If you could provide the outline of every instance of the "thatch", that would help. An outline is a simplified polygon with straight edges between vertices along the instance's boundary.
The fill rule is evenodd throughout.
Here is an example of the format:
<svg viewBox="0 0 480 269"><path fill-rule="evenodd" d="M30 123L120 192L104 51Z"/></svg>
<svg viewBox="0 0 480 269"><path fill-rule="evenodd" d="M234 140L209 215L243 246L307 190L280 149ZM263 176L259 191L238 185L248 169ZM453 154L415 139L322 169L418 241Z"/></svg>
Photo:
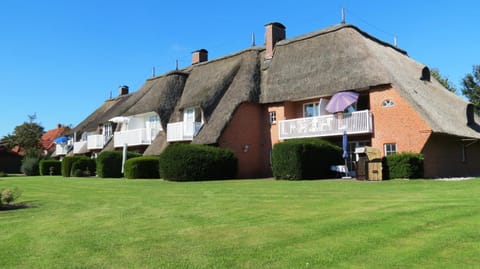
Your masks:
<svg viewBox="0 0 480 269"><path fill-rule="evenodd" d="M192 87L184 89L186 94L189 89L193 94L182 97L183 107L201 105L204 114L205 123L198 135L194 138L193 143L202 144L213 144L217 142L224 129L230 121L236 108L243 102L257 102L259 89L259 50L255 49L250 49L230 57L192 70L186 85ZM197 83L200 87L194 88Z"/></svg>
<svg viewBox="0 0 480 269"><path fill-rule="evenodd" d="M106 100L103 105L90 115L83 121L76 126L72 131L77 132L77 138L81 133L88 132L92 132L96 130L100 124L107 123L111 118L122 115L124 113L130 108L142 97L146 94L151 87L152 87L153 83L147 82L136 92L130 94L122 95L112 99Z"/></svg>
<svg viewBox="0 0 480 269"><path fill-rule="evenodd" d="M418 112L431 128L433 132L445 133L463 137L471 137L480 138L480 134L474 130L478 125L470 124L472 128L467 126L467 102L444 88L432 78L432 82L427 82L420 79L424 65L409 58L405 52L373 37L353 26L343 24L296 38L279 42L276 47L274 56L270 62L264 63L262 75L262 89L260 99L261 103L268 103L299 100L332 95L339 91L346 90L353 90L362 91L378 85L392 85L413 108Z"/></svg>
<svg viewBox="0 0 480 269"><path fill-rule="evenodd" d="M260 99L262 103L268 103L299 100L308 98L330 96L339 91L355 89L367 89L371 86L387 84L391 81L388 73L384 71L381 64L370 53L369 49L364 45L366 36L355 27L348 25L339 25L293 39L281 41L277 43L274 56L270 63L265 64L263 75L262 91ZM392 50L393 48L383 42L379 44Z"/></svg>
<svg viewBox="0 0 480 269"><path fill-rule="evenodd" d="M122 116L128 116L150 112L156 112L160 118L162 127L165 131L171 115L179 99L182 94L186 79L188 75L187 73L179 72L172 72L165 75L157 77L147 80L146 84L150 85L147 92L130 108Z"/></svg>
<svg viewBox="0 0 480 269"><path fill-rule="evenodd" d="M143 154L145 156L160 155L163 151L168 145L168 143L166 140L166 133L164 132L159 132L156 137L152 142L152 144L147 147Z"/></svg>
<svg viewBox="0 0 480 269"><path fill-rule="evenodd" d="M386 49L373 42L365 42L369 48L372 56L382 63L383 69L390 73L392 79L391 84L399 93L421 116L431 128L433 132L453 135L461 137L476 138L480 138L478 123L478 118L474 120L473 111L468 111L467 107L471 105L465 100L453 93L447 90L438 82L432 76L431 81L421 80L422 71L426 66L392 50ZM472 116L472 123L467 119Z"/></svg>

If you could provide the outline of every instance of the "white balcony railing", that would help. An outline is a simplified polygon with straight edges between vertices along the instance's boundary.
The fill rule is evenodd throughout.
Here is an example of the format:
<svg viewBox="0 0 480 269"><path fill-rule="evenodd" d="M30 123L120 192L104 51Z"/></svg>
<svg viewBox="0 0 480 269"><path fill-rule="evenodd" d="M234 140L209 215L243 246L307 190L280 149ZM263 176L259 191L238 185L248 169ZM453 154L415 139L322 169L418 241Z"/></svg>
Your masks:
<svg viewBox="0 0 480 269"><path fill-rule="evenodd" d="M107 140L105 136L101 134L97 134L95 135L88 135L87 140L87 146L88 150L103 149Z"/></svg>
<svg viewBox="0 0 480 269"><path fill-rule="evenodd" d="M182 122L177 122L175 123L169 123L167 126L167 141L169 142L180 141L192 141L204 123L199 122L188 123Z"/></svg>
<svg viewBox="0 0 480 269"><path fill-rule="evenodd" d="M56 144L55 154L53 155L57 156L66 155L71 147L71 145L62 143L63 144Z"/></svg>
<svg viewBox="0 0 480 269"><path fill-rule="evenodd" d="M331 136L342 135L345 130L349 134L353 134L372 133L373 129L372 124L372 113L368 110L364 110L351 113L338 114L303 118L279 121L278 127L279 129L279 139L314 137Z"/></svg>
<svg viewBox="0 0 480 269"><path fill-rule="evenodd" d="M88 152L87 143L87 141L81 141L77 142L74 142L73 153L76 154L80 154Z"/></svg>
<svg viewBox="0 0 480 269"><path fill-rule="evenodd" d="M114 133L114 147L123 147L124 144L127 144L129 146L150 145L155 138L159 131L159 129L141 128L137 129L129 130L117 132Z"/></svg>

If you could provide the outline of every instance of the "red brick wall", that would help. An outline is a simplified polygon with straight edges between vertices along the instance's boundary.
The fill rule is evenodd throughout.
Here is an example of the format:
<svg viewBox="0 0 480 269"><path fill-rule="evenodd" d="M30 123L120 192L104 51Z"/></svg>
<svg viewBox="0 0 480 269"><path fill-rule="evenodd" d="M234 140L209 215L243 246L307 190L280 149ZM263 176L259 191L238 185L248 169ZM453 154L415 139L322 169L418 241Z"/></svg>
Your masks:
<svg viewBox="0 0 480 269"><path fill-rule="evenodd" d="M270 152L271 148L270 144L268 111L262 105L253 103L243 103L236 110L231 121L223 132L219 140L219 146L223 148L228 148L233 150L238 159L238 178L247 178L266 177L271 175L270 166Z"/></svg>
<svg viewBox="0 0 480 269"><path fill-rule="evenodd" d="M396 143L397 147L397 152L421 152L424 146L429 138L431 133L431 129L428 125L417 113L398 93L395 89L389 86L383 86L372 89L369 94L370 102L370 109L373 115L374 129L374 133L372 137L372 146L381 149L383 155L384 144L389 143ZM394 101L394 106L390 107L382 107L382 102L387 99Z"/></svg>
<svg viewBox="0 0 480 269"><path fill-rule="evenodd" d="M425 161L424 165L425 177L432 178L441 177L480 176L480 148L480 142L468 141L464 141L459 137L437 134L433 134L422 151L424 155Z"/></svg>

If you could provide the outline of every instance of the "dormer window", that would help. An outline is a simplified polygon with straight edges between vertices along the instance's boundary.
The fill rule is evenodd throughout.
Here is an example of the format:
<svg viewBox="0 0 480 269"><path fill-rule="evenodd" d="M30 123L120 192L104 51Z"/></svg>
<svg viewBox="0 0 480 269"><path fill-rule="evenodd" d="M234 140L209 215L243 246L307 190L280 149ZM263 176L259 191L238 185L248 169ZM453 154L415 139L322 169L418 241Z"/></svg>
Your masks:
<svg viewBox="0 0 480 269"><path fill-rule="evenodd" d="M422 70L422 71L421 75L420 80L427 81L431 81L431 76L429 68L425 66Z"/></svg>
<svg viewBox="0 0 480 269"><path fill-rule="evenodd" d="M382 102L382 107L393 107L395 105L393 100L389 99L387 99Z"/></svg>

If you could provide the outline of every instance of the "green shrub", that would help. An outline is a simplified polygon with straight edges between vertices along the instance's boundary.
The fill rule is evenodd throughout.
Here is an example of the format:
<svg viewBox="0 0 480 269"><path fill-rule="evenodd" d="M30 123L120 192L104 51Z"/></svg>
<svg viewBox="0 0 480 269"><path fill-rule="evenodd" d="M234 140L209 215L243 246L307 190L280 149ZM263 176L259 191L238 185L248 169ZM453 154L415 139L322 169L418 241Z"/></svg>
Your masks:
<svg viewBox="0 0 480 269"><path fill-rule="evenodd" d="M72 174L72 166L76 161L80 159L85 158L85 156L67 156L62 160L61 171L61 175L64 177L70 177Z"/></svg>
<svg viewBox="0 0 480 269"><path fill-rule="evenodd" d="M123 154L121 151L105 151L100 153L96 161L97 175L102 178L120 178L123 176L121 171ZM127 152L127 159L141 156L140 154L132 152Z"/></svg>
<svg viewBox="0 0 480 269"><path fill-rule="evenodd" d="M0 177L8 177L8 174L2 171L0 171Z"/></svg>
<svg viewBox="0 0 480 269"><path fill-rule="evenodd" d="M19 188L15 187L12 189L4 189L0 194L0 205L5 204L9 204L13 202L18 199L21 195L22 191Z"/></svg>
<svg viewBox="0 0 480 269"><path fill-rule="evenodd" d="M159 156L145 156L143 157L137 157L129 159L125 162L124 175L125 177L130 179L147 178L160 178L159 169Z"/></svg>
<svg viewBox="0 0 480 269"><path fill-rule="evenodd" d="M60 175L61 173L61 161L55 160L41 160L39 164L39 169L40 175L44 176L51 175Z"/></svg>
<svg viewBox="0 0 480 269"><path fill-rule="evenodd" d="M330 178L335 177L335 172L330 170L330 165L337 165L343 163L341 148L326 141L316 138L306 138L304 139L293 139L283 142L275 144L272 153L272 168L274 177L278 179L285 179L294 180L307 179Z"/></svg>
<svg viewBox="0 0 480 269"><path fill-rule="evenodd" d="M234 178L237 172L237 159L232 151L226 149L202 145L182 144L170 144L165 150L160 157L160 174L164 179L176 181L209 180Z"/></svg>
<svg viewBox="0 0 480 269"><path fill-rule="evenodd" d="M396 154L389 155L385 158L386 160L386 167L388 178L394 179L403 178L424 178L424 162L423 155L418 153L398 153Z"/></svg>
<svg viewBox="0 0 480 269"><path fill-rule="evenodd" d="M96 166L96 161L93 159L87 157L83 157L78 159L72 164L71 170L73 176L78 177L86 177L91 176L95 174ZM77 171L79 170L80 172Z"/></svg>
<svg viewBox="0 0 480 269"><path fill-rule="evenodd" d="M38 176L39 174L39 164L40 158L38 157L25 157L22 162L21 168L21 172L24 174L28 176Z"/></svg>

